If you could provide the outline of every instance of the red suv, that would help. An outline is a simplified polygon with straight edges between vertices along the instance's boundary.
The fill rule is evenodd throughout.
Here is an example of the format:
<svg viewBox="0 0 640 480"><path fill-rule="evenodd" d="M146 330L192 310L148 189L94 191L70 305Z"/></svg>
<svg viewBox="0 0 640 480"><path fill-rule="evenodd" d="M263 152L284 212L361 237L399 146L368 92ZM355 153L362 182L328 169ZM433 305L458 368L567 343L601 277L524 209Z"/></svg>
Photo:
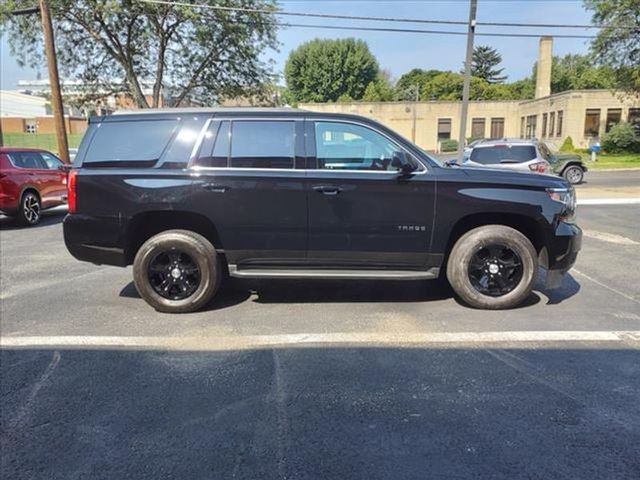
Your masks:
<svg viewBox="0 0 640 480"><path fill-rule="evenodd" d="M29 226L37 224L40 220L42 210L66 203L67 197L66 187L68 172L70 167L50 152L34 149L5 147L0 149L0 212L10 216L15 216L21 224Z"/></svg>

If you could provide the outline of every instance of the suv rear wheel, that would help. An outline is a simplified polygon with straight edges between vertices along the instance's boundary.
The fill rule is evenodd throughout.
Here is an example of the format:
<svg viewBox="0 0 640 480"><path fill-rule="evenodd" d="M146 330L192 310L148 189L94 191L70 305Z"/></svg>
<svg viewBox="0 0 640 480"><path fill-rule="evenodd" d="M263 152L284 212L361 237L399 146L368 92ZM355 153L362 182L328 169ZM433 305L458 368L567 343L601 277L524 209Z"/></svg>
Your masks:
<svg viewBox="0 0 640 480"><path fill-rule="evenodd" d="M209 302L218 289L221 277L220 265L214 246L204 237L194 232L183 230L169 230L153 236L144 243L136 254L133 266L134 282L139 293L144 300L158 311L169 313L186 313L196 311Z"/></svg>
<svg viewBox="0 0 640 480"><path fill-rule="evenodd" d="M41 204L39 196L33 191L26 191L22 196L19 208L17 214L17 218L20 224L27 226L33 226L39 223L41 218Z"/></svg>
<svg viewBox="0 0 640 480"><path fill-rule="evenodd" d="M455 244L451 252L447 266L447 277L454 290L463 301L472 307L486 309L502 309L517 306L529 296L535 282L538 266L536 251L529 239L520 232L510 227L499 225L490 225L476 228L463 235Z"/></svg>

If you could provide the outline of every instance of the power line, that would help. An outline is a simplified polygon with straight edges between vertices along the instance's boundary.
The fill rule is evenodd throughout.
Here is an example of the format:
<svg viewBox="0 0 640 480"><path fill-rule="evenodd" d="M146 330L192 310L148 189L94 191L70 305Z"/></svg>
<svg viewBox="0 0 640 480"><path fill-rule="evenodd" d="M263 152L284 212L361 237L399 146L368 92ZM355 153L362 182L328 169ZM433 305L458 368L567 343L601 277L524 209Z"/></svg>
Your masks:
<svg viewBox="0 0 640 480"><path fill-rule="evenodd" d="M281 16L290 16L349 20L359 20L385 22L417 23L428 24L467 25L466 21L403 18L387 17L346 15L311 13L297 12L290 12L281 10L240 7L233 7L163 0L137 0L144 3L190 7L224 11L230 11L250 13L259 13L276 15ZM476 25L483 26L516 27L520 28L524 27L547 28L577 28L581 29L608 28L608 25L558 24L520 23L498 22L476 22ZM615 28L620 29L633 28L623 26ZM570 38L593 38L591 37L567 37Z"/></svg>

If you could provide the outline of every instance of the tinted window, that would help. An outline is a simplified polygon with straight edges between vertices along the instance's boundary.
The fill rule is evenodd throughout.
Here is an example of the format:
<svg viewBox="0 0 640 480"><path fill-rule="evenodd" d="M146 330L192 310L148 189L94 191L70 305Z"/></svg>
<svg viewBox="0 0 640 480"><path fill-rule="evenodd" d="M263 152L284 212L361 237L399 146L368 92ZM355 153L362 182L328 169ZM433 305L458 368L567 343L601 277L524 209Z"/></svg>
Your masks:
<svg viewBox="0 0 640 480"><path fill-rule="evenodd" d="M197 140L199 138L202 127L206 119L201 117L186 117L180 123L178 131L163 157L162 167L167 168L184 168L189 161Z"/></svg>
<svg viewBox="0 0 640 480"><path fill-rule="evenodd" d="M486 164L511 163L519 163L529 161L536 158L536 150L534 146L495 146L493 147L484 147L474 148L470 156L470 160L477 163Z"/></svg>
<svg viewBox="0 0 640 480"><path fill-rule="evenodd" d="M48 153L41 153L41 156L44 161L49 169L53 170L57 170L59 167L63 165L63 162L59 159L53 155Z"/></svg>
<svg viewBox="0 0 640 480"><path fill-rule="evenodd" d="M19 168L32 169L48 169L48 167L38 152L14 152L10 154L11 161L15 166Z"/></svg>
<svg viewBox="0 0 640 480"><path fill-rule="evenodd" d="M220 121L212 122L208 130L205 135L197 165L207 167L227 167L228 163L229 147L229 139L230 121Z"/></svg>
<svg viewBox="0 0 640 480"><path fill-rule="evenodd" d="M240 168L294 168L294 147L295 143L294 128L294 122L288 121L234 121L232 127L231 144L231 167Z"/></svg>
<svg viewBox="0 0 640 480"><path fill-rule="evenodd" d="M317 122L315 126L316 148L318 164L318 169L363 170L397 170L397 166L392 166L393 153L401 149L396 145L380 134L368 128L346 123Z"/></svg>
<svg viewBox="0 0 640 480"><path fill-rule="evenodd" d="M140 162L155 163L160 157L170 140L176 128L178 122L175 118L170 120L155 120L131 121L103 122L96 131L87 152L84 163Z"/></svg>

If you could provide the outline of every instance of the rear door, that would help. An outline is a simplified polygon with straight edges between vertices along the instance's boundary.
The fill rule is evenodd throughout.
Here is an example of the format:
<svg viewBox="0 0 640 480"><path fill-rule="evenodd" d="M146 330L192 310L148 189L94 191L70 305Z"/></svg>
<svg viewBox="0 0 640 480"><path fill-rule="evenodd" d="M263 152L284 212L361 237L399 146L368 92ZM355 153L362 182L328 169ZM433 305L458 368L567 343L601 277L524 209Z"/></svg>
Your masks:
<svg viewBox="0 0 640 480"><path fill-rule="evenodd" d="M215 225L228 262L232 266L243 267L296 264L303 262L306 256L307 236L307 208L304 182L305 170L303 121L285 117L260 118L217 117L211 120L196 160L192 166L195 209L205 213Z"/></svg>
<svg viewBox="0 0 640 480"><path fill-rule="evenodd" d="M41 152L40 155L47 168L46 181L50 199L52 203L62 203L65 201L66 197L67 172L60 169L65 165L62 161L52 154L47 152Z"/></svg>
<svg viewBox="0 0 640 480"><path fill-rule="evenodd" d="M392 162L395 152L404 150L393 139L369 126L355 122L338 120L307 120L308 149L314 152L315 168L308 170L309 242L308 262L312 264L331 267L423 269L433 266L429 253L432 230L435 194L435 181L423 165L412 176L401 176Z"/></svg>

